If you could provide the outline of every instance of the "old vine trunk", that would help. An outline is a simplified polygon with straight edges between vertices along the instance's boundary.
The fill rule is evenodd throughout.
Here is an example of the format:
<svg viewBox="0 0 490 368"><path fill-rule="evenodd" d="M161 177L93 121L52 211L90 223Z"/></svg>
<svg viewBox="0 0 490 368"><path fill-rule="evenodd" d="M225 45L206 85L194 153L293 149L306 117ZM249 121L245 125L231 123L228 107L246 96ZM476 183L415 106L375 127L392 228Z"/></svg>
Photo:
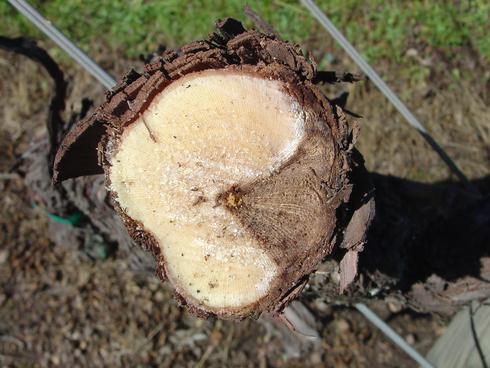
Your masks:
<svg viewBox="0 0 490 368"><path fill-rule="evenodd" d="M266 312L276 313L298 294L321 262L335 250L344 254L340 267L340 290L345 289L356 277L358 252L362 250L367 229L374 214L372 192L360 155L353 147L357 132L356 124L349 125L340 107L333 105L314 84L317 74L314 63L303 55L298 48L271 35L245 30L239 22L229 18L218 24L218 32L206 40L186 45L177 52L166 52L146 65L143 74L132 71L107 96L107 101L67 134L55 156L54 182L83 175L104 173L114 206L133 239L156 256L158 276L171 283L179 300L196 314L237 319Z"/></svg>

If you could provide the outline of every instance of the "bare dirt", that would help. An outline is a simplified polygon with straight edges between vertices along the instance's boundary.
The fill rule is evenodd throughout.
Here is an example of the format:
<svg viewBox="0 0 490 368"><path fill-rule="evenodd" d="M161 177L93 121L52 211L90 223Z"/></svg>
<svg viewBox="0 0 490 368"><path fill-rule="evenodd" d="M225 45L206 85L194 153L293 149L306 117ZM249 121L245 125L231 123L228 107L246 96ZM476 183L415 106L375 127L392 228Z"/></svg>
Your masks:
<svg viewBox="0 0 490 368"><path fill-rule="evenodd" d="M118 255L93 259L67 245L56 245L50 242L47 231L49 220L41 207L35 209L21 177L9 171L33 140L44 133L48 102L51 95L51 81L40 67L23 58L0 52L0 151L0 228L0 366L139 366L196 367L415 367L414 363L354 310L325 305L310 305L316 312L321 341L299 353L274 323L265 319L244 321L240 323L197 319L178 307L168 288L155 278L131 270ZM395 81L395 87L415 110L471 178L484 177L490 170L490 130L485 118L490 112L484 78L475 84L468 79L459 85L452 84L444 71L450 61L441 60L433 53L414 48L430 60L431 80L411 86L405 77ZM346 86L352 95L347 107L364 116L359 146L365 157L368 168L378 172L430 182L450 178L448 171L423 141L388 104L369 82ZM370 305L421 353L426 353L447 324L436 316L418 315L387 301ZM101 101L103 89L75 65L65 65L64 69L69 81L68 112L79 108L82 96ZM129 61L113 65L108 57L97 60L119 73L127 69ZM332 69L357 70L354 66L341 57ZM380 66L386 74L396 75L393 66Z"/></svg>

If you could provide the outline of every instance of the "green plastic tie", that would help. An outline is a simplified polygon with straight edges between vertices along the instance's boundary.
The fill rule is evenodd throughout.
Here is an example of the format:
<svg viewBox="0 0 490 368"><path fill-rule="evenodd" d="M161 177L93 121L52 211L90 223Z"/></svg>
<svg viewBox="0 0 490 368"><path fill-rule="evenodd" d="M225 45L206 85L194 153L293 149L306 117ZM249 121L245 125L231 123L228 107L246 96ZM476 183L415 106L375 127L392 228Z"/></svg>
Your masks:
<svg viewBox="0 0 490 368"><path fill-rule="evenodd" d="M38 206L39 205L33 204L33 208L40 208L45 212L48 217L56 222L67 225L76 226L80 221L82 217L82 213L79 211L77 211L67 217L64 217L51 213L45 209Z"/></svg>

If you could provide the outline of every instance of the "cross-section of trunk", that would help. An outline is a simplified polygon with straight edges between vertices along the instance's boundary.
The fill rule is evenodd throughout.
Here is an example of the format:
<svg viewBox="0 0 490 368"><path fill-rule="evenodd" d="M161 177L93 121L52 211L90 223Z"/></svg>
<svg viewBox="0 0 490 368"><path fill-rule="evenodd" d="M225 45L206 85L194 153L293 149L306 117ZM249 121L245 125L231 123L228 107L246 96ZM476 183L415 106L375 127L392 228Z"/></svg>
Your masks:
<svg viewBox="0 0 490 368"><path fill-rule="evenodd" d="M301 290L309 275L343 238L357 239L344 247L361 247L369 221L355 229L356 235L344 236L344 231L355 209L362 207L352 199L354 168L363 164L350 158L355 134L348 126L341 110L331 104L312 83L316 73L314 65L292 45L253 31L247 33L238 22L229 19L220 24L221 35L183 47L179 52L167 52L146 67L143 75L132 71L107 97L107 101L92 116L78 124L66 137L55 160L55 181L79 175L104 173L117 210L133 238L157 256L159 276L169 280L180 300L200 315L213 314L221 317L240 318L265 312L277 312Z"/></svg>

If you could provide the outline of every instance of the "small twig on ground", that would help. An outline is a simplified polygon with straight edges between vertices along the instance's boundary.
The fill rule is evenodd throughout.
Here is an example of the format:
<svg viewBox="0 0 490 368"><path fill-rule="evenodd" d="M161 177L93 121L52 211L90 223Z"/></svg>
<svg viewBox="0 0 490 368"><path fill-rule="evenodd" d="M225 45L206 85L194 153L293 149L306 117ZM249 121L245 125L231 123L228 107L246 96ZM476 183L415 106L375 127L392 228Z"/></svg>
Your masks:
<svg viewBox="0 0 490 368"><path fill-rule="evenodd" d="M203 367L205 363L214 350L215 346L214 344L210 345L209 345L199 361L195 366L195 368L199 368Z"/></svg>

